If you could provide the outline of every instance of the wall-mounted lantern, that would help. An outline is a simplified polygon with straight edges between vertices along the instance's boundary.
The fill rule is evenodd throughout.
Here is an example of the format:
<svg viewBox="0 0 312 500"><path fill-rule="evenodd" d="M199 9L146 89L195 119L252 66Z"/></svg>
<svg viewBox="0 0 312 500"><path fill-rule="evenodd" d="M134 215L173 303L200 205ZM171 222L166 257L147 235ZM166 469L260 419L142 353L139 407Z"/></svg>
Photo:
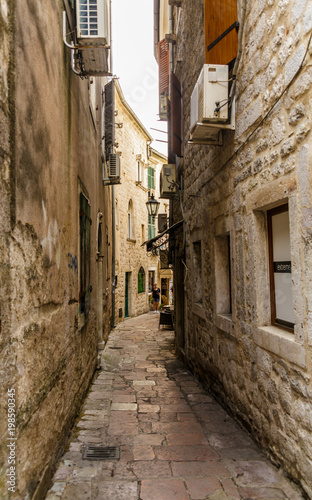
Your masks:
<svg viewBox="0 0 312 500"><path fill-rule="evenodd" d="M154 197L154 195L152 194L146 203L147 208L149 217L150 216L157 216L160 204Z"/></svg>

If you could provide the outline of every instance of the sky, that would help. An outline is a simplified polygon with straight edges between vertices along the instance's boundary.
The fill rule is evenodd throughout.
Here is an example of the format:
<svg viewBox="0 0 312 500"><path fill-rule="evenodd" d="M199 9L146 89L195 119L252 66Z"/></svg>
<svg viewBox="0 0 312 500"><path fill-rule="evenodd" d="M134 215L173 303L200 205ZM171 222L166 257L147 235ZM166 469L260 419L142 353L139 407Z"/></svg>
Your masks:
<svg viewBox="0 0 312 500"><path fill-rule="evenodd" d="M166 141L166 134L150 129L152 128L167 131L167 122L159 122L158 111L158 66L154 57L153 34L154 29L153 22L153 0L112 0L112 36L113 58L113 73L117 76L127 102L141 121L154 140L152 147L162 153L167 155L167 144L155 140Z"/></svg>

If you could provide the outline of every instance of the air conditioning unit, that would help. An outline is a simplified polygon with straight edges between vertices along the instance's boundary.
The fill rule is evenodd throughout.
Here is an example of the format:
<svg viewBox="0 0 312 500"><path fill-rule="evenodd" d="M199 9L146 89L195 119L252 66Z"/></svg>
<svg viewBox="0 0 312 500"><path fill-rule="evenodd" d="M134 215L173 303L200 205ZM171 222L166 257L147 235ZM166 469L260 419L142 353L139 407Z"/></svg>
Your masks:
<svg viewBox="0 0 312 500"><path fill-rule="evenodd" d="M162 168L160 175L160 198L169 199L175 197L177 191L176 174L176 164L165 164Z"/></svg>
<svg viewBox="0 0 312 500"><path fill-rule="evenodd" d="M160 213L162 214L158 214L158 233L160 233L164 232L167 228L168 227L167 220L167 214L165 213Z"/></svg>
<svg viewBox="0 0 312 500"><path fill-rule="evenodd" d="M229 78L227 65L219 65L205 64L203 67L192 94L191 99L191 127L190 142L201 144L222 145L222 129L235 129L235 101L229 108L229 89L228 80Z"/></svg>
<svg viewBox="0 0 312 500"><path fill-rule="evenodd" d="M109 154L108 165L108 177L110 181L114 181L118 182L120 179L120 154L118 153L111 153Z"/></svg>
<svg viewBox="0 0 312 500"><path fill-rule="evenodd" d="M160 94L159 97L159 116L161 121L167 121L168 117L168 99L166 95L164 94Z"/></svg>
<svg viewBox="0 0 312 500"><path fill-rule="evenodd" d="M109 52L108 47L110 43L110 0L76 0L76 26L78 46L83 49L79 52L79 56L82 60L78 61L85 75L96 76L106 75L109 71Z"/></svg>
<svg viewBox="0 0 312 500"><path fill-rule="evenodd" d="M79 45L109 45L110 41L110 0L76 0L77 30L77 37Z"/></svg>

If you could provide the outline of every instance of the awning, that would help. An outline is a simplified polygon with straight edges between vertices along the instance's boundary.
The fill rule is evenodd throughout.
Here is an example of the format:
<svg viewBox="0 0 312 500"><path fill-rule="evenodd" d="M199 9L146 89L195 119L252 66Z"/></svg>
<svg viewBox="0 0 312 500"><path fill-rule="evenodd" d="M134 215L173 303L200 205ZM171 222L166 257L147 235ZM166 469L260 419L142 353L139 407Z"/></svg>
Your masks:
<svg viewBox="0 0 312 500"><path fill-rule="evenodd" d="M184 219L182 219L182 220L174 224L166 230L161 233L157 236L151 239L144 242L141 246L142 246L146 245L147 249L147 251L151 250L152 248L156 248L160 247L167 242L163 239L167 234L169 237L173 234L180 228L183 226Z"/></svg>

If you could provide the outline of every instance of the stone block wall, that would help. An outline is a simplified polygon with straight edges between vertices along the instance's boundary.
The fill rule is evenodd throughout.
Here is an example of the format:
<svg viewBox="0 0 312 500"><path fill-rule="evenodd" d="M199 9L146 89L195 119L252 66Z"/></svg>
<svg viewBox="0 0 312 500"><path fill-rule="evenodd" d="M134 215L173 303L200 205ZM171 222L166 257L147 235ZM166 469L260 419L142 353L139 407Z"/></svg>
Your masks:
<svg viewBox="0 0 312 500"><path fill-rule="evenodd" d="M118 145L118 149L121 153L121 185L116 187L117 222L116 227L116 273L118 277L116 292L116 321L122 321L125 315L125 275L129 272L129 292L128 309L129 316L136 316L149 311L148 286L148 272L153 270L157 279L159 258L147 254L146 247L141 245L148 239L148 215L146 204L148 197L148 167L151 163L148 157L148 146L152 138L125 101L121 88L116 94L116 109L118 110L117 121L123 125L116 129L116 141ZM145 273L145 291L138 294L138 273L142 266ZM130 239L128 233L128 206L131 199L132 206L132 233ZM141 165L141 181L138 183L138 161ZM155 173L155 181L159 173L160 163ZM121 309L121 316L118 315Z"/></svg>
<svg viewBox="0 0 312 500"><path fill-rule="evenodd" d="M183 116L182 126L184 146L183 172L184 180L183 204L186 240L185 254L187 273L175 275L176 295L185 281L184 297L176 314L184 320L178 322L177 338L181 355L222 401L250 430L272 459L281 464L312 498L311 472L312 468L311 383L312 370L311 327L312 295L311 212L312 208L311 191L312 180L311 157L311 99L312 93L311 52L311 6L305 1L268 1L246 2L246 15L244 20L240 3L238 7L240 27L243 32L240 61L236 79L236 132L223 131L223 146L189 145L191 94L205 59L203 14L204 2L186 0L174 11L177 40L174 50L174 69L182 84ZM267 210L288 202L291 240L292 274L295 327L293 333L271 325L271 314L268 257ZM231 311L222 310L222 301L228 292L222 283L226 254L222 249L226 236L230 239ZM194 259L194 242L201 242L202 302L198 303L198 295L194 289L194 278L198 273Z"/></svg>

